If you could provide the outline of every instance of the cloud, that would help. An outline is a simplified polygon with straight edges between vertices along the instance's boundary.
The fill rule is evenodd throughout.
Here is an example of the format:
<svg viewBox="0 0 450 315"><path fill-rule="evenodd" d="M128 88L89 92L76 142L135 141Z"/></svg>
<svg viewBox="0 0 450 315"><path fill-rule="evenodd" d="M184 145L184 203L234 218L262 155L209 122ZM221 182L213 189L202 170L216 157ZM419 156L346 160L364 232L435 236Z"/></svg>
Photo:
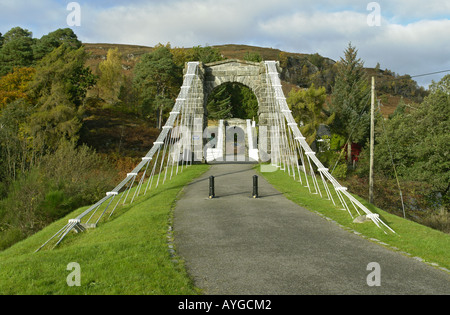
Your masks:
<svg viewBox="0 0 450 315"><path fill-rule="evenodd" d="M404 25L400 24L394 24L382 17L380 26L370 27L367 23L367 14L353 11L344 11L340 12L316 12L312 14L298 13L275 17L262 23L261 27L264 31L265 36L270 36L288 50L312 53L317 52L338 61L349 41L358 48L360 57L364 60L366 66L373 67L379 62L383 68L387 68L401 74L407 73L411 75L450 69L450 42L444 39L450 38L450 19L432 20L422 20ZM438 80L439 76L416 79L420 84L427 86L433 79Z"/></svg>
<svg viewBox="0 0 450 315"><path fill-rule="evenodd" d="M144 45L152 45L162 42L170 41L179 46L190 46L202 44L230 43L255 39L256 35L255 30L258 20L271 13L281 9L271 1L262 1L256 6L253 2L232 0L224 1L197 0L195 1L182 1L152 2L129 5L119 6L96 12L88 7L84 9L87 18L83 18L89 30L96 30L85 34L88 38L93 39L99 37L118 40L122 42L132 42Z"/></svg>
<svg viewBox="0 0 450 315"><path fill-rule="evenodd" d="M450 2L437 0L419 0L377 1L381 10L381 26L370 27L367 23L368 10L367 6L370 1L344 0L338 2L330 0L261 0L257 1L241 0L133 0L127 1L111 0L81 1L82 25L73 29L82 41L145 45L150 46L161 43L171 42L172 46L185 47L210 44L245 44L278 48L289 52L317 53L335 60L339 59L350 41L359 49L359 55L365 62L366 66L374 66L378 61L382 68L388 68L398 73L417 74L442 70L450 68L449 30ZM65 23L68 12L66 8L67 3L55 0L2 0L0 11L0 31L4 33L13 26L25 26L39 37L60 27L67 27ZM420 79L423 85L432 78Z"/></svg>

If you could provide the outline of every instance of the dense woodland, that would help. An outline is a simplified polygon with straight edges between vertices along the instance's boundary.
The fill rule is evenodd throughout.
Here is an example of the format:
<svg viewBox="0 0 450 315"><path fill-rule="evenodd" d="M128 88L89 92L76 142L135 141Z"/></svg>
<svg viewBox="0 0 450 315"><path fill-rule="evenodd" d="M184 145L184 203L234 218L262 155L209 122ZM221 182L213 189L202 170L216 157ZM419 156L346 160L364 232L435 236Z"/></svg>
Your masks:
<svg viewBox="0 0 450 315"><path fill-rule="evenodd" d="M0 250L32 234L77 208L95 202L122 179L123 174L134 167L136 160L148 151L168 116L182 85L184 64L189 61L215 62L227 58L227 52L219 47L199 46L186 49L161 44L137 55L129 53L125 55L116 47L110 47L98 62L70 29L59 29L38 39L25 29L16 26L0 37ZM367 199L369 170L368 153L370 98L370 76L376 76L378 107L376 121L375 172L375 204L381 208L446 232L450 232L449 205L450 162L448 144L450 140L449 124L450 92L450 74L434 84L427 91L408 76L400 76L387 69L367 69L357 55L357 49L350 44L344 49L342 59L336 62L316 54L312 55L293 54L277 51L275 56L283 70L281 78L294 116L309 142L317 146L319 126L327 125L330 131L326 148L320 147L319 157L350 190ZM218 87L207 100L208 119L237 118L258 119L258 103L250 89L242 85L229 83ZM257 62L268 59L268 51L244 48L238 58ZM383 104L392 106L393 99L395 111L383 112Z"/></svg>

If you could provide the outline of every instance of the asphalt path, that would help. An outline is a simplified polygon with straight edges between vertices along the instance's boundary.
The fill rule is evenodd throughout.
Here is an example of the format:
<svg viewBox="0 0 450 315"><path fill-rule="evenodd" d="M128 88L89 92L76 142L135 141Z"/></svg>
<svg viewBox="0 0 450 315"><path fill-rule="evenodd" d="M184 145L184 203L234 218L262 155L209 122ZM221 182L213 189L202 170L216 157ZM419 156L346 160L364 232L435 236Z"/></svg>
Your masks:
<svg viewBox="0 0 450 315"><path fill-rule="evenodd" d="M356 295L360 294L431 295L450 295L450 276L445 272L372 242L348 231L314 213L303 208L290 201L265 180L259 176L259 199L252 198L252 178L256 173L249 164L217 164L201 177L185 187L183 193L174 210L174 235L177 255L184 259L186 267L196 286L202 289L206 295ZM215 176L215 198L209 199L209 176Z"/></svg>

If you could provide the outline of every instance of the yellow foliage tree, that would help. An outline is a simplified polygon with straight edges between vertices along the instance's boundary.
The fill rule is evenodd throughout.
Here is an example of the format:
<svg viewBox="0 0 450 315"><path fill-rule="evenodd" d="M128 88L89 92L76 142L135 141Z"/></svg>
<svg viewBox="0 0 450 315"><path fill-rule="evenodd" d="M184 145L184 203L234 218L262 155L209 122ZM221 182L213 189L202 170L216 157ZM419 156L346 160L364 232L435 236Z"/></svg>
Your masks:
<svg viewBox="0 0 450 315"><path fill-rule="evenodd" d="M22 99L30 100L27 94L27 90L29 83L33 80L35 73L35 69L30 67L24 67L20 68L15 68L13 72L6 75L0 78L0 109L2 109L8 104L18 99L24 98Z"/></svg>
<svg viewBox="0 0 450 315"><path fill-rule="evenodd" d="M321 124L328 125L332 123L336 115L327 116L324 110L324 105L327 97L325 88L323 87L316 89L313 83L309 89L291 90L288 97L287 101L293 113L294 119L301 125L300 129L303 135L307 138L307 142L311 144L316 140L318 128Z"/></svg>
<svg viewBox="0 0 450 315"><path fill-rule="evenodd" d="M122 56L119 52L117 47L114 49L109 49L107 55L106 60L102 61L99 65L100 76L98 81L97 86L99 90L99 96L103 99L110 104L116 104L119 100L120 91L125 82L125 78L122 72L122 64L121 62Z"/></svg>

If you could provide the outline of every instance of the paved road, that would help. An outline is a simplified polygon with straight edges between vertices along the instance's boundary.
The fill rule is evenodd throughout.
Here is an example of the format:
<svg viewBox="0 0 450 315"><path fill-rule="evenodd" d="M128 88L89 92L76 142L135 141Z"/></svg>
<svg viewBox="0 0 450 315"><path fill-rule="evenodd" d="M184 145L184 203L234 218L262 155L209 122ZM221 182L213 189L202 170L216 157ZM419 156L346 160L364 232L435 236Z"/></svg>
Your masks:
<svg viewBox="0 0 450 315"><path fill-rule="evenodd" d="M260 198L252 199L252 177L255 173L248 164L220 164L214 166L205 174L186 187L174 213L174 226L177 254L185 259L187 268L197 287L203 289L205 294L230 295L282 295L347 294L450 294L450 275L413 259L391 251L351 233L288 200L261 177L259 183ZM370 262L379 263L381 287L370 287L366 280L373 270L366 270ZM208 199L208 177L215 176L216 199Z"/></svg>

